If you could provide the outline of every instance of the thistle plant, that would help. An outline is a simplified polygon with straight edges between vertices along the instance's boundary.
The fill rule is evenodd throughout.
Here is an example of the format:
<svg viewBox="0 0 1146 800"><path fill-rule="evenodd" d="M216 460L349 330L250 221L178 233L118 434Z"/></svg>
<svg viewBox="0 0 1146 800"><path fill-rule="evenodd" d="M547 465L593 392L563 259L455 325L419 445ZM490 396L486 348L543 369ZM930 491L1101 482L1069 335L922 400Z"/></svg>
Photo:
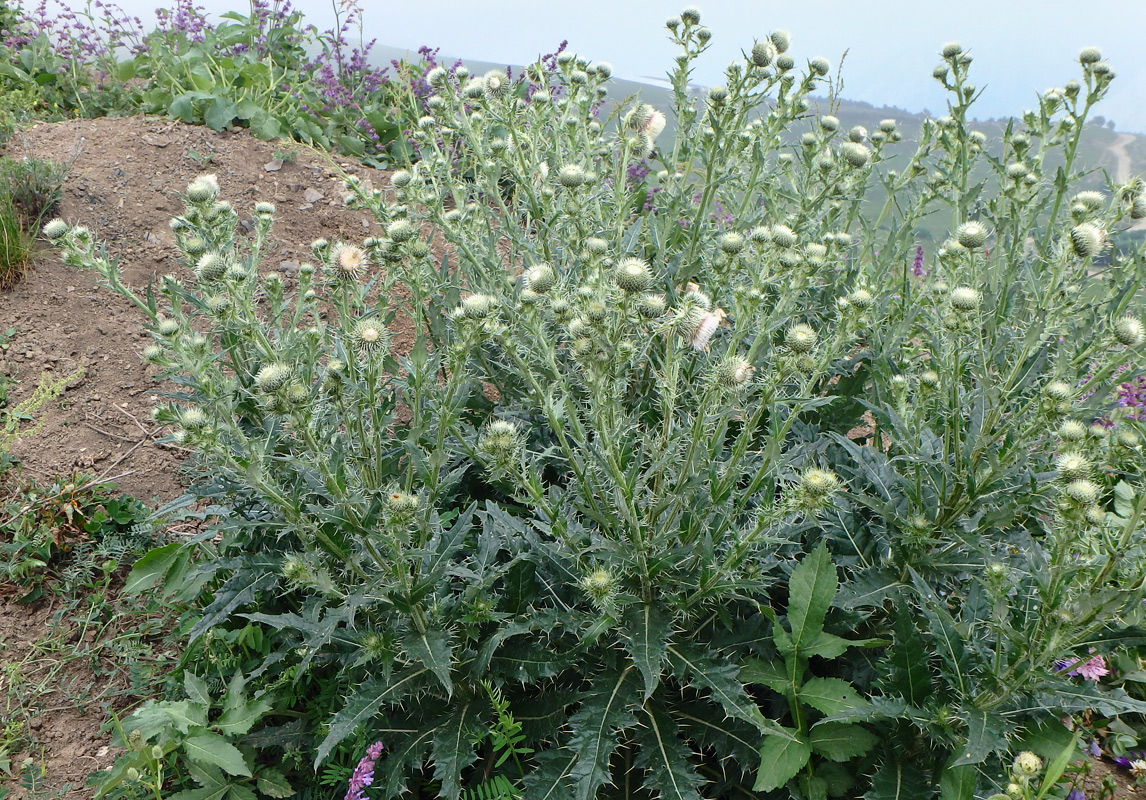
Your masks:
<svg viewBox="0 0 1146 800"><path fill-rule="evenodd" d="M89 231L59 223L46 229L72 264L91 267L146 314L155 340L145 355L177 384L155 416L203 458L209 480L197 492L230 509L217 551L181 583L213 588L191 635L250 621L265 627L274 651L256 671L271 685L307 681L334 705L296 703L310 728L316 764L362 741L383 742L371 787L392 798L416 775L421 790L454 800L496 771L527 798L642 794L679 798L787 791L795 796L971 796L1007 781L1009 738L1077 709L1143 710L1126 694L1079 686L1053 667L1060 660L1109 649L1142 617L1144 493L1139 420L1118 404L1119 386L1138 380L1144 252L1112 252L1106 241L1139 204L1140 184L1079 192L1074 158L1087 113L1108 89L1111 71L1084 57L1081 77L1008 128L999 158L971 123L970 54L950 43L935 76L952 92L947 115L924 126L912 153L892 120L870 132L812 110L831 65L819 57L798 64L786 31L756 40L703 100L688 93L691 70L713 38L692 7L667 22L677 56L671 111L634 101L604 107L611 68L566 52L526 70L534 90L516 93L504 73L430 70L425 111L410 133L422 159L378 187L347 177L350 202L375 214L385 233L362 242L315 242L296 283L259 268L275 209L260 203L250 237L237 235L238 212L209 175L187 187L184 213L173 221L182 268L145 298L124 285ZM521 721L521 757L508 761L481 735L491 717ZM950 220L948 241L924 261L914 236L921 220L939 210ZM628 180L634 163L659 166L651 188ZM660 141L669 114L677 136Z"/></svg>

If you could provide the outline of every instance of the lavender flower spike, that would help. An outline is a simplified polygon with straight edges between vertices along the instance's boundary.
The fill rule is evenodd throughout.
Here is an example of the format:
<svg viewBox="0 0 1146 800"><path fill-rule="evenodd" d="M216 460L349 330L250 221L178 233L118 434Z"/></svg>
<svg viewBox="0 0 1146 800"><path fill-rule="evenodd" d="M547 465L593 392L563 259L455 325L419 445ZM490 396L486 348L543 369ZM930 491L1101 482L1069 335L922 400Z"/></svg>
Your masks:
<svg viewBox="0 0 1146 800"><path fill-rule="evenodd" d="M364 789L372 784L375 764L381 754L383 747L382 742L376 742L367 748L366 753L352 773L344 800L364 800Z"/></svg>

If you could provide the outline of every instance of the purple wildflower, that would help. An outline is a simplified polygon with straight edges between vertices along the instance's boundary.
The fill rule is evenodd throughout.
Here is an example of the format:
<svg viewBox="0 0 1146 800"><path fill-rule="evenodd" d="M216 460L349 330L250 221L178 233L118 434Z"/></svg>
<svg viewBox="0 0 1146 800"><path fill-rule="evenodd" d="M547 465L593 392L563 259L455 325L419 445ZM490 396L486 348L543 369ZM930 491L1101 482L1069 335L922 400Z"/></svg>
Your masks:
<svg viewBox="0 0 1146 800"><path fill-rule="evenodd" d="M344 800L364 800L364 789L372 784L375 764L381 754L383 747L382 742L376 742L367 748L366 753L355 768L352 774Z"/></svg>
<svg viewBox="0 0 1146 800"><path fill-rule="evenodd" d="M1068 793L1066 800L1087 800L1084 793L1081 789L1075 788Z"/></svg>
<svg viewBox="0 0 1146 800"><path fill-rule="evenodd" d="M922 276L926 274L926 272L923 268L924 260L924 249L922 245L917 245L912 267L912 271L915 276Z"/></svg>

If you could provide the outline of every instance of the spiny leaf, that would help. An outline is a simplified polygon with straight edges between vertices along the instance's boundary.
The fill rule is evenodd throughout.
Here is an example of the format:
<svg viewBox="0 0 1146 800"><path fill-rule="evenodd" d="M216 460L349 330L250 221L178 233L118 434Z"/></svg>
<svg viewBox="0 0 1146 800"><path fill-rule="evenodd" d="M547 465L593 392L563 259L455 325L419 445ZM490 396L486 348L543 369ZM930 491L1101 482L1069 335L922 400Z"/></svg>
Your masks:
<svg viewBox="0 0 1146 800"><path fill-rule="evenodd" d="M623 627L621 633L624 646L644 679L644 697L647 701L659 684L669 638L672 632L672 616L666 609L650 604L631 607L622 619Z"/></svg>
<svg viewBox="0 0 1146 800"><path fill-rule="evenodd" d="M467 702L450 717L444 726L439 727L435 733L431 750L431 757L434 763L434 776L441 784L440 795L448 800L456 800L461 794L461 771L475 762L477 756L473 742L473 735L478 729L473 723L473 702Z"/></svg>
<svg viewBox="0 0 1146 800"><path fill-rule="evenodd" d="M952 762L951 767L981 763L993 752L1007 748L1007 741L1004 735L1004 725L1002 720L981 709L972 708L963 710L968 726L967 739L959 751L959 756Z"/></svg>
<svg viewBox="0 0 1146 800"><path fill-rule="evenodd" d="M453 688L450 672L452 649L449 633L443 630L431 630L424 633L413 632L403 640L403 647L409 656L431 670L451 696Z"/></svg>
<svg viewBox="0 0 1146 800"><path fill-rule="evenodd" d="M340 742L355 731L359 724L375 716L383 704L394 704L422 688L427 670L423 668L410 668L387 679L371 680L357 687L344 706L331 720L328 734L318 748L314 765L316 769Z"/></svg>
<svg viewBox="0 0 1146 800"><path fill-rule="evenodd" d="M915 764L905 765L897 761L893 762L885 761L877 770L872 779L871 786L864 796L864 800L918 800L918 798L931 797L933 793L927 774Z"/></svg>
<svg viewBox="0 0 1146 800"><path fill-rule="evenodd" d="M598 789L610 779L609 760L617 745L617 732L633 727L637 721L633 711L635 707L633 668L629 667L619 672L610 671L601 676L583 700L580 708L569 720L570 736L566 746L577 757L569 772L574 784L574 795L577 800L594 800Z"/></svg>
<svg viewBox="0 0 1146 800"><path fill-rule="evenodd" d="M729 716L748 722L762 732L783 738L790 738L791 734L774 721L763 716L756 704L748 695L738 677L739 667L725 659L719 659L690 645L669 645L669 656L678 675L694 688L707 690L712 698Z"/></svg>
<svg viewBox="0 0 1146 800"><path fill-rule="evenodd" d="M798 653L822 631L825 616L838 587L838 581L835 569L825 543L821 542L820 546L800 562L793 571L789 583L790 598L787 616L793 644Z"/></svg>
<svg viewBox="0 0 1146 800"><path fill-rule="evenodd" d="M635 762L637 767L646 770L644 786L653 796L663 800L701 800L697 789L706 782L694 769L690 761L693 753L678 737L675 722L658 706L651 704L645 706L646 724L638 729L636 736L640 749Z"/></svg>

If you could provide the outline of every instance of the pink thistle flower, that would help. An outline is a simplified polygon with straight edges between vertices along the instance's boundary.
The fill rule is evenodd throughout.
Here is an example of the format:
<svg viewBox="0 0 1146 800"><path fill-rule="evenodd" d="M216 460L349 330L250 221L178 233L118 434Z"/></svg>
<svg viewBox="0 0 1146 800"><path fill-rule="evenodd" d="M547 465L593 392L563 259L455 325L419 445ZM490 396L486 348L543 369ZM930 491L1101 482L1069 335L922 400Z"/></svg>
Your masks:
<svg viewBox="0 0 1146 800"><path fill-rule="evenodd" d="M1069 674L1076 674L1087 680L1097 680L1101 677L1109 674L1110 672L1102 655L1096 655L1091 658Z"/></svg>

